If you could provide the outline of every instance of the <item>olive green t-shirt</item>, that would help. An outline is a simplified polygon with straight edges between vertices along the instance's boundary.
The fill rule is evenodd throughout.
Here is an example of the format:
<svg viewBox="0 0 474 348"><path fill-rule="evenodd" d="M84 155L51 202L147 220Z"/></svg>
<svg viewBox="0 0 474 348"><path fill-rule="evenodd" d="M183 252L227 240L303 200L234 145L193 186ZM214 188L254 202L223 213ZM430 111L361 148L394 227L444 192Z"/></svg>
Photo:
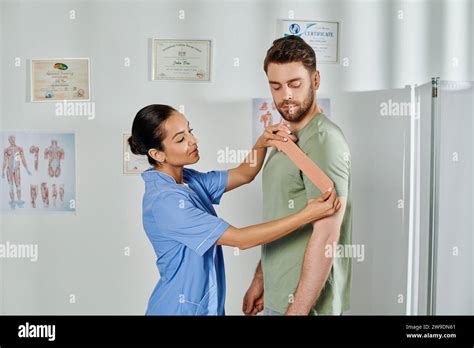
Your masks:
<svg viewBox="0 0 474 348"><path fill-rule="evenodd" d="M341 129L322 113L317 113L302 129L296 132L298 139L297 144L321 169L334 183L338 197L347 197L347 203L340 231L340 236L337 249L352 243L351 232L352 223L351 172L350 151ZM284 313L292 299L300 278L305 250L313 231L313 224L306 224L285 237L262 246L262 268L264 276L264 302L266 307ZM291 161L286 154L273 148L264 166L263 173L263 211L264 221L275 220L298 212L306 206L308 200L318 198L322 193ZM340 257L332 247L334 253L333 264L326 282L309 315L332 314L338 315L350 308L351 257Z"/></svg>

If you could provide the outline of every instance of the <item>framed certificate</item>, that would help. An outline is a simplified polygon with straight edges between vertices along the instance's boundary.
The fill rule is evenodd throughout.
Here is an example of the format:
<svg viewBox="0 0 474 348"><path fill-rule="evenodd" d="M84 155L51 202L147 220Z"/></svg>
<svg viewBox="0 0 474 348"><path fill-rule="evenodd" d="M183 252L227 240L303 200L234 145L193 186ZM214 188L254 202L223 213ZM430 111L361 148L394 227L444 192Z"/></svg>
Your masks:
<svg viewBox="0 0 474 348"><path fill-rule="evenodd" d="M123 143L123 174L140 174L151 166L148 161L147 156L141 156L133 154L128 143L128 138L132 135L129 133L124 133L122 141Z"/></svg>
<svg viewBox="0 0 474 348"><path fill-rule="evenodd" d="M155 39L152 39L152 80L171 80L194 81L211 81L212 41L208 40Z"/></svg>
<svg viewBox="0 0 474 348"><path fill-rule="evenodd" d="M90 62L88 58L57 58L53 59L35 59L31 60L30 70L31 102L54 102L67 100L68 101L90 101Z"/></svg>
<svg viewBox="0 0 474 348"><path fill-rule="evenodd" d="M300 20L279 20L279 33L283 36L295 35L304 39L315 51L318 63L339 63L339 22L314 21Z"/></svg>

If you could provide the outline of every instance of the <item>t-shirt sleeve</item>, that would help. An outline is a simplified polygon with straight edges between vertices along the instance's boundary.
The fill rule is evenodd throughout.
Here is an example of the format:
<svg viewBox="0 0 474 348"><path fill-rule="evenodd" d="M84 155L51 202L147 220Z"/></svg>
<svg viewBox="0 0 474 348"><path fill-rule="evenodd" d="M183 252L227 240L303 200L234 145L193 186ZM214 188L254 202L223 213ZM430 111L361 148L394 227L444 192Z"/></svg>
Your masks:
<svg viewBox="0 0 474 348"><path fill-rule="evenodd" d="M219 204L226 187L228 178L228 172L225 170L221 171L210 171L205 173L201 172L197 172L198 176L197 178L200 182L210 199L213 204Z"/></svg>
<svg viewBox="0 0 474 348"><path fill-rule="evenodd" d="M350 171L350 153L349 148L343 135L336 132L325 132L325 133L314 135L306 141L302 148L306 154L333 182L339 197L347 197L349 189ZM307 176L303 174L303 179L308 200L318 198L322 193L319 188L314 185Z"/></svg>
<svg viewBox="0 0 474 348"><path fill-rule="evenodd" d="M222 219L196 207L187 195L179 192L165 192L160 194L153 204L153 213L158 229L164 231L167 237L177 241L185 245L196 252L201 256L215 243L230 225Z"/></svg>

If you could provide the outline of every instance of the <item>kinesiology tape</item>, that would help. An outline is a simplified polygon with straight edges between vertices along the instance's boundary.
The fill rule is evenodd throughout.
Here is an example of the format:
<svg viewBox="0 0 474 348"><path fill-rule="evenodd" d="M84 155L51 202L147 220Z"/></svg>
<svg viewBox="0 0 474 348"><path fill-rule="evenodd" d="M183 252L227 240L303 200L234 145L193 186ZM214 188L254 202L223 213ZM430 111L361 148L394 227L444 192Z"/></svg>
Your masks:
<svg viewBox="0 0 474 348"><path fill-rule="evenodd" d="M297 146L283 131L282 131L275 133L288 139L287 141L275 141L273 140L269 141L270 144L286 154L289 158L310 180L323 193L334 187L332 180Z"/></svg>

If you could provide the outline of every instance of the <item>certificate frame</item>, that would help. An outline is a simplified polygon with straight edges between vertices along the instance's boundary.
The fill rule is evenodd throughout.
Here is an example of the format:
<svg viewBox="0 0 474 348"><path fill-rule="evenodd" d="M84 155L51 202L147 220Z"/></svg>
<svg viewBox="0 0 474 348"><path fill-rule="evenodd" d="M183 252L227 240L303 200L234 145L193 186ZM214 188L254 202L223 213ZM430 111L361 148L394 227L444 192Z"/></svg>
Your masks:
<svg viewBox="0 0 474 348"><path fill-rule="evenodd" d="M61 101L74 102L91 102L91 69L90 58L86 57L71 57L73 58L65 57L56 58L52 58L34 58L30 59L29 69L30 79L30 102L40 103L63 102ZM34 91L35 84L33 66L35 62L43 61L44 62L54 62L59 63L62 61L70 61L73 60L85 60L87 63L87 77L88 99L69 99L55 98L47 99L45 98L41 99L35 98Z"/></svg>
<svg viewBox="0 0 474 348"><path fill-rule="evenodd" d="M331 21L295 19L286 19L277 19L277 27L279 37L284 36L295 35L301 37L312 47L316 54L317 59L317 63L326 64L340 64L340 35L341 21ZM308 27L309 24L318 25L316 24L336 25L335 35L336 35L334 46L336 51L335 58L331 59L319 59L317 51L310 42L306 41L304 37L302 37L306 31L308 29L312 26ZM294 23L296 24L301 23L305 23L306 27L301 32L297 32L288 34L286 32L286 28L288 23Z"/></svg>
<svg viewBox="0 0 474 348"><path fill-rule="evenodd" d="M208 82L213 82L214 69L213 68L214 40L212 39L199 39L201 38L193 39L171 38L150 38L151 60L151 81L170 81L193 82L203 83ZM207 51L206 55L203 59L201 70L204 68L207 73L204 78L176 77L171 76L167 77L160 77L160 70L158 66L159 62L157 61L156 44L166 42L170 44L170 45L175 44L205 43Z"/></svg>
<svg viewBox="0 0 474 348"><path fill-rule="evenodd" d="M146 156L136 155L132 153L130 147L128 143L128 139L132 134L124 132L122 135L122 152L123 170L122 175L135 175L140 174L147 169L151 167ZM137 169L128 169L128 162L132 161L136 162L140 167ZM128 161L126 158L126 154L128 154Z"/></svg>

